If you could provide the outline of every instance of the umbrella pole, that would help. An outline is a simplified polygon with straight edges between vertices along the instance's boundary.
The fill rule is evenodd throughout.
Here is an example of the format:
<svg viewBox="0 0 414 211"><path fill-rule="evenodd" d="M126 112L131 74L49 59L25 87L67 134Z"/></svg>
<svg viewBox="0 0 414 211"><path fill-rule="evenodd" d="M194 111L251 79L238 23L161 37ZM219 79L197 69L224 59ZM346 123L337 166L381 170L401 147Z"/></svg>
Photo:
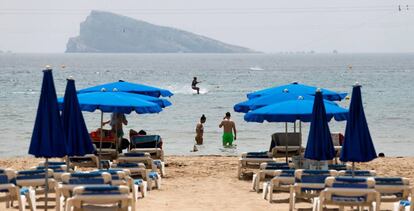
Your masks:
<svg viewBox="0 0 414 211"><path fill-rule="evenodd" d="M69 167L70 163L69 160L69 156L66 156L66 172L69 172Z"/></svg>
<svg viewBox="0 0 414 211"><path fill-rule="evenodd" d="M288 124L289 123L285 122L285 139L286 137L285 144L285 149L286 163L288 163Z"/></svg>
<svg viewBox="0 0 414 211"><path fill-rule="evenodd" d="M102 169L101 159L102 149L103 133L103 112L101 109L101 117L100 132L100 141L99 154L98 158L99 156L99 169Z"/></svg>
<svg viewBox="0 0 414 211"><path fill-rule="evenodd" d="M296 133L296 121L295 119L294 126L294 133Z"/></svg>
<svg viewBox="0 0 414 211"><path fill-rule="evenodd" d="M300 163L299 161L300 165L300 168L302 168L302 155L301 157L302 149L302 131L301 127L302 123L301 125L301 120L299 120L299 134L300 138L299 143L299 153Z"/></svg>
<svg viewBox="0 0 414 211"><path fill-rule="evenodd" d="M116 124L115 129L115 135L116 139L115 137L116 143L115 141L116 153L116 157L118 157L118 144L119 140L118 133L118 128Z"/></svg>
<svg viewBox="0 0 414 211"><path fill-rule="evenodd" d="M352 177L355 177L355 162L352 162Z"/></svg>
<svg viewBox="0 0 414 211"><path fill-rule="evenodd" d="M45 211L47 211L48 205L48 158L46 158L45 165Z"/></svg>

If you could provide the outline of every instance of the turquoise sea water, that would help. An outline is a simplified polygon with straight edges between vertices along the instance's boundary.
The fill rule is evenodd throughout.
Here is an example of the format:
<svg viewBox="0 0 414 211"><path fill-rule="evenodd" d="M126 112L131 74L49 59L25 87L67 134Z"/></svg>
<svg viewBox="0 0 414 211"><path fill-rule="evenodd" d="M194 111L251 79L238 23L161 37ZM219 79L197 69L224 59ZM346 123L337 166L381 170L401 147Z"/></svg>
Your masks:
<svg viewBox="0 0 414 211"><path fill-rule="evenodd" d="M387 155L400 156L414 156L414 126L414 54L325 54L303 55L259 54L230 55L214 54L57 54L0 54L0 156L21 156L26 155L33 127L38 102L42 76L41 71L46 64L50 64L54 69L55 83L59 97L63 95L67 76L74 76L78 89L98 84L115 81L120 79L157 86L169 89L176 94L170 99L174 105L155 115L138 115L134 113L127 116L130 124L124 129L144 129L151 133L159 134L164 138L166 154L237 154L244 151L251 151L268 149L271 133L284 131L284 123L267 123L261 124L243 122L243 114L232 112L239 133L236 148L226 149L221 148L221 131L218 126L225 112L231 111L234 104L246 99L245 94L252 91L295 81L334 90L350 92L353 84L357 81L363 85L362 91L366 115L377 152L383 152ZM206 114L207 120L205 127L205 145L196 153L191 152L194 141L194 133L196 124L202 114ZM84 112L89 130L99 127L99 112L92 113ZM190 87L193 75L204 81L200 84L202 95L195 95ZM345 123L331 121L331 131L344 131ZM306 144L308 124L303 124L303 139ZM347 107L350 101L344 101L339 104ZM253 70L249 68L260 66L264 70ZM107 113L104 118L110 118ZM352 64L352 69L347 68Z"/></svg>

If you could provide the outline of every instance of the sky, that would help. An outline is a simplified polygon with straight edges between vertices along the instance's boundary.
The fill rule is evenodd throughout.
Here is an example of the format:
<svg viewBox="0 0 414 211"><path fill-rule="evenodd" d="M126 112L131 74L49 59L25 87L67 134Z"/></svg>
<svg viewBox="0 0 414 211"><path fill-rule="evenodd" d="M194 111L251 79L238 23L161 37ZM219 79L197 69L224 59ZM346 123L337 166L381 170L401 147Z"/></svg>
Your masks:
<svg viewBox="0 0 414 211"><path fill-rule="evenodd" d="M388 52L395 53L414 52L414 0L254 0L210 0L206 1L196 0L72 0L38 0L34 1L20 0L0 0L0 50L5 51L35 53L64 53L68 39L79 34L79 25L87 17L91 10L97 10L108 11L160 25L178 28L225 42L250 48L254 50L268 53L305 51L326 52L338 51L348 53L363 53L368 52L381 53Z"/></svg>

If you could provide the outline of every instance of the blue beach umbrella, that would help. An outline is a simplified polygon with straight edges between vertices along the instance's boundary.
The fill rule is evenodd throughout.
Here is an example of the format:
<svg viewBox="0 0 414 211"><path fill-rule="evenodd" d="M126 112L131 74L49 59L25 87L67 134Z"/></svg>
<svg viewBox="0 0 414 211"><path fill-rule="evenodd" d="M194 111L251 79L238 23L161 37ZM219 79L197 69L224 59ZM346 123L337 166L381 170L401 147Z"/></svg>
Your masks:
<svg viewBox="0 0 414 211"><path fill-rule="evenodd" d="M246 113L251 110L255 110L260 108L263 107L277 103L290 100L296 100L300 96L307 100L313 100L314 97L311 95L303 95L291 93L286 90L279 93L270 94L255 98L239 103L234 106L234 111L239 112Z"/></svg>
<svg viewBox="0 0 414 211"><path fill-rule="evenodd" d="M99 92L91 92L77 95L78 97L80 107L82 111L86 111L93 112L96 110L101 110L101 133L103 128L103 112L129 114L133 111L139 114L152 113L158 113L162 111L162 108L158 104L141 99L137 94L133 94L124 92L118 92L114 91L110 92L103 91ZM99 159L102 151L102 138L103 134L101 134L100 146L99 155ZM64 103L62 97L58 100L60 105Z"/></svg>
<svg viewBox="0 0 414 211"><path fill-rule="evenodd" d="M291 93L293 93L303 95L314 95L317 88L317 87L300 84L296 82L293 82L293 83L285 85L269 88L261 90L251 93L247 94L247 98L250 99L256 98L262 96L269 95L275 93L279 93L283 91L283 90L287 90ZM345 93L337 92L326 89L321 89L324 99L332 101L339 101L346 97L348 93Z"/></svg>
<svg viewBox="0 0 414 211"><path fill-rule="evenodd" d="M64 97L64 101L62 109L62 118L64 131L66 136L68 156L83 156L86 154L90 154L95 151L89 134L81 111L78 100L75 85L75 81L72 79L68 79ZM67 158L67 163L69 160Z"/></svg>
<svg viewBox="0 0 414 211"><path fill-rule="evenodd" d="M121 80L117 82L116 82L99 85L84 89L78 91L78 93L99 92L103 89L105 89L109 92L113 91L111 90L116 90L120 92L126 92L138 94L147 95L155 97L170 97L174 94L168 90L150 86L139 84L127 82Z"/></svg>
<svg viewBox="0 0 414 211"><path fill-rule="evenodd" d="M30 146L28 152L36 157L42 157L46 158L45 169L45 209L47 209L48 177L47 171L48 167L48 158L58 157L60 158L67 155L67 151L65 138L58 106L56 93L51 69L47 69L43 71L44 76L43 77L42 85L35 123L32 135Z"/></svg>
<svg viewBox="0 0 414 211"><path fill-rule="evenodd" d="M320 161L323 160L332 160L335 156L335 152L330 131L326 114L325 105L323 102L322 91L318 90L315 95L314 103L308 140L305 152L304 157L308 159Z"/></svg>
<svg viewBox="0 0 414 211"><path fill-rule="evenodd" d="M361 94L361 86L357 83L353 88L350 106L348 120L346 126L344 141L341 152L340 160L344 162L352 162L353 172L355 167L354 164L356 162L368 162L378 157L377 156L370 134L364 111L363 106Z"/></svg>
<svg viewBox="0 0 414 211"><path fill-rule="evenodd" d="M300 96L295 100L290 100L266 106L249 112L244 116L244 120L248 122L254 122L263 123L264 121L273 122L285 122L285 130L287 136L287 122L295 122L298 120L301 122L310 122L312 118L312 114L314 101L312 100L306 100L304 97ZM327 100L323 100L326 111L327 122L333 118L338 121L342 121L347 119L348 110L340 107L335 103ZM286 162L287 160L287 144L286 146Z"/></svg>
<svg viewBox="0 0 414 211"><path fill-rule="evenodd" d="M294 122L298 120L305 122L310 122L312 118L312 114L314 101L312 100L307 100L303 97L299 96L296 100L290 100L266 106L249 112L244 116L244 120L248 122L256 122L263 123L264 121L273 122ZM343 108L339 106L335 103L327 100L323 100L326 111L327 120L329 121L333 118L338 121L342 121L347 119L348 110Z"/></svg>

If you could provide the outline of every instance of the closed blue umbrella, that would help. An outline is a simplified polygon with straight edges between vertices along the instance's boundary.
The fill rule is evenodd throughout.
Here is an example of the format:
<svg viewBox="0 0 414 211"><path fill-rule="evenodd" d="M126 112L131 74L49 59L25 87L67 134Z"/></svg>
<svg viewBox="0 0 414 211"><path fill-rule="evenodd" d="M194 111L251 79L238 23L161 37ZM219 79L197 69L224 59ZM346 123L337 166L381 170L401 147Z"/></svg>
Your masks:
<svg viewBox="0 0 414 211"><path fill-rule="evenodd" d="M234 106L234 111L239 112L247 113L248 111L258 109L265 106L285 101L298 99L299 96L302 96L301 94L297 94L291 93L287 90L286 90L279 93L270 94L255 98L239 103ZM303 95L304 100L305 99L309 100L313 100L314 97L311 95Z"/></svg>
<svg viewBox="0 0 414 211"><path fill-rule="evenodd" d="M298 120L305 122L310 122L312 118L312 114L314 101L312 100L307 100L302 97L297 98L299 99L286 101L270 105L248 112L244 117L245 121L252 122L257 122L261 123L265 121L272 122L294 122ZM330 101L324 100L324 103L326 111L327 120L331 120L333 118L338 121L342 121L347 119L348 110L340 107L335 103Z"/></svg>
<svg viewBox="0 0 414 211"><path fill-rule="evenodd" d="M29 153L37 157L42 157L46 158L45 167L45 178L46 182L45 193L45 208L47 209L48 178L47 170L48 168L48 158L59 157L63 157L67 155L67 151L65 138L58 106L56 93L51 68L43 71L44 76L43 77L42 85L39 102L35 123L29 148Z"/></svg>
<svg viewBox="0 0 414 211"><path fill-rule="evenodd" d="M357 83L353 88L350 106L348 120L346 126L344 141L341 152L340 160L344 162L352 162L353 164L353 171L355 167L354 162L368 162L378 157L377 156L374 145L371 138L369 130L364 111L361 94L361 86Z"/></svg>
<svg viewBox="0 0 414 211"><path fill-rule="evenodd" d="M131 93L147 95L155 97L159 97L161 96L165 97L169 97L173 95L169 90L159 88L145 85L127 82L121 80L117 82L116 82L99 85L84 89L78 91L78 93L99 92L103 89L105 89L109 92L113 90L116 90L120 92L127 92Z"/></svg>
<svg viewBox="0 0 414 211"><path fill-rule="evenodd" d="M75 85L75 81L72 79L68 79L64 97L64 100L62 112L62 118L64 131L66 136L68 156L83 156L86 154L90 154L95 151L89 134L81 111L78 100Z"/></svg>
<svg viewBox="0 0 414 211"><path fill-rule="evenodd" d="M335 152L330 131L326 114L325 105L323 102L322 91L318 90L315 95L314 103L308 140L305 152L304 157L308 159L320 161L323 160L332 160L335 156Z"/></svg>
<svg viewBox="0 0 414 211"><path fill-rule="evenodd" d="M296 82L293 82L293 83L285 85L269 88L261 90L251 93L247 94L248 99L251 99L275 93L279 93L283 91L283 90L287 90L291 93L293 93L303 95L314 95L317 88L317 87L300 84ZM346 97L348 93L345 93L337 92L326 89L321 89L324 99L334 101L339 101Z"/></svg>

